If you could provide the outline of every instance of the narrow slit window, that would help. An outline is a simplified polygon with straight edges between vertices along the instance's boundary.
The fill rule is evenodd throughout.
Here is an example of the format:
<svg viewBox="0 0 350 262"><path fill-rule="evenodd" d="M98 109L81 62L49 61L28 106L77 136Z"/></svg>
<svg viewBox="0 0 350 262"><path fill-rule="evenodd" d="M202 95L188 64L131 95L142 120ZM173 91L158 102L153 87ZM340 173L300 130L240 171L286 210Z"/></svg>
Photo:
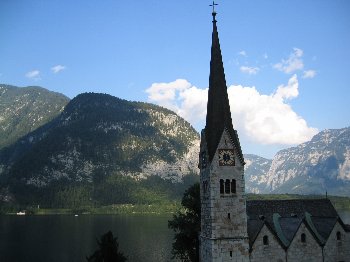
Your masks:
<svg viewBox="0 0 350 262"><path fill-rule="evenodd" d="M234 179L232 179L231 184L231 193L236 193L236 180Z"/></svg>
<svg viewBox="0 0 350 262"><path fill-rule="evenodd" d="M225 193L228 194L230 193L230 180L228 179L226 179L225 184Z"/></svg>
<svg viewBox="0 0 350 262"><path fill-rule="evenodd" d="M302 233L301 236L301 241L302 243L306 243L306 237L305 233Z"/></svg>
<svg viewBox="0 0 350 262"><path fill-rule="evenodd" d="M228 217L229 220L230 218L230 214L229 212L227 217Z"/></svg>
<svg viewBox="0 0 350 262"><path fill-rule="evenodd" d="M268 245L269 243L268 237L266 234L263 238L263 243L264 245Z"/></svg>
<svg viewBox="0 0 350 262"><path fill-rule="evenodd" d="M338 231L336 234L337 240L341 240L341 233Z"/></svg>
<svg viewBox="0 0 350 262"><path fill-rule="evenodd" d="M230 257L232 257L232 251L230 251Z"/></svg>
<svg viewBox="0 0 350 262"><path fill-rule="evenodd" d="M222 179L220 179L220 194L224 194L224 180Z"/></svg>

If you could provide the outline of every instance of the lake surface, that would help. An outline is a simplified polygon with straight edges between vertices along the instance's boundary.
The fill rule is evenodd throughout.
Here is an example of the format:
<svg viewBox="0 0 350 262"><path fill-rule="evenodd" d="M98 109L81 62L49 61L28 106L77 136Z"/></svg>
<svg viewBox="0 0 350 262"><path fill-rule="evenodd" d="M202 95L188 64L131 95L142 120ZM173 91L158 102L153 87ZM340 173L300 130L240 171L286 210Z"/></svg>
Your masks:
<svg viewBox="0 0 350 262"><path fill-rule="evenodd" d="M140 215L81 215L77 217L66 215L50 215L46 216L0 216L0 262L39 262L43 261L48 262L65 262L86 261L85 257L92 254L97 248L96 238L110 230L118 237L119 249L128 257L128 261L154 262L171 260L171 249L174 233L167 228L167 222L172 216ZM339 211L339 213L345 223L350 225L350 213Z"/></svg>
<svg viewBox="0 0 350 262"><path fill-rule="evenodd" d="M96 237L100 238L100 236L110 230L118 237L119 249L128 257L128 261L141 261L150 262L171 260L171 247L173 240L174 233L167 228L167 222L172 216L140 215L81 215L77 217L66 215L49 215L45 216L0 216L0 262L9 262L46 261L44 262L86 261L85 257L92 254L97 248Z"/></svg>

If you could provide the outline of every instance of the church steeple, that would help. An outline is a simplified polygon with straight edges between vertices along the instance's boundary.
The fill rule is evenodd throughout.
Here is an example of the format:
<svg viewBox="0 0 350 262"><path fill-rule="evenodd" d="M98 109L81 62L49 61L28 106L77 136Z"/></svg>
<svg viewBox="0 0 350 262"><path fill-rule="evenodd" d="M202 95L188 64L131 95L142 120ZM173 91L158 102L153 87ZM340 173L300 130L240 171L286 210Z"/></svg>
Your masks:
<svg viewBox="0 0 350 262"><path fill-rule="evenodd" d="M238 156L243 165L244 161L242 152L237 134L233 127L228 96L223 63L217 27L216 14L213 2L213 29L212 36L211 57L210 66L209 89L208 96L207 113L205 131L205 138L208 151L209 161L211 162L216 151L224 130L226 129L229 134Z"/></svg>
<svg viewBox="0 0 350 262"><path fill-rule="evenodd" d="M201 135L201 142L199 158L200 178L201 218L200 251L200 261L204 262L235 261L249 262L249 241L247 231L246 202L245 193L244 168L244 161L240 145L237 134L233 127L228 96L223 63L218 34L215 8L213 11L213 25L210 70L206 125ZM213 9L216 4L213 2Z"/></svg>

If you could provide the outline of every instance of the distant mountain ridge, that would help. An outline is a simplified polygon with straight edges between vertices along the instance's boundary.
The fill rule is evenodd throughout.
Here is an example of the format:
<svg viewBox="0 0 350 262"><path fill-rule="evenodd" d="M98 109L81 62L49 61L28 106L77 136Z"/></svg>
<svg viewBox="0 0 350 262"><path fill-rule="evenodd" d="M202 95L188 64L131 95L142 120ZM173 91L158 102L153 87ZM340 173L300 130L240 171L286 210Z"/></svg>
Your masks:
<svg viewBox="0 0 350 262"><path fill-rule="evenodd" d="M275 193L319 194L325 194L327 190L328 194L341 195L350 195L350 127L339 129L331 129L322 131L313 137L310 141L288 149L283 150L277 153L273 160L271 167L267 175L267 185L266 190Z"/></svg>
<svg viewBox="0 0 350 262"><path fill-rule="evenodd" d="M297 146L282 150L277 153L271 162L254 157L252 161L248 158L246 169L246 184L247 192L260 193L282 193L305 194L319 194L323 195L327 193L334 195L350 196L350 127L339 129L330 129L322 131L317 134L309 141L301 144ZM250 168L251 161L259 175L252 176ZM254 166L258 164L258 169ZM259 161L263 163L259 165Z"/></svg>
<svg viewBox="0 0 350 262"><path fill-rule="evenodd" d="M36 129L56 117L64 108L69 101L69 98L59 93L48 91L49 90L37 86L19 87L4 84L0 84L0 149L13 143L19 138Z"/></svg>
<svg viewBox="0 0 350 262"><path fill-rule="evenodd" d="M0 151L0 198L7 201L12 198L35 202L41 197L50 198L54 205L63 205L66 198L79 199L76 203L87 203L92 199L98 199L101 203L117 201L138 201L148 194L152 200L170 195L179 194L190 181L198 181L198 169L199 135L190 124L170 110L152 104L126 101L106 94L84 93L71 100L62 95L37 87L22 88L0 85L0 105L4 109L0 113L0 132L11 126L15 136L1 136L4 146ZM323 130L310 141L281 151L271 160L254 155L245 154L245 176L247 193L278 193L319 194L350 195L350 128ZM173 185L178 185L187 180L180 191Z"/></svg>
<svg viewBox="0 0 350 262"><path fill-rule="evenodd" d="M272 160L268 159L252 154L246 154L244 155L245 161L245 184L246 192L253 193L260 193L265 191L266 189L266 175L268 172L271 166L272 162Z"/></svg>
<svg viewBox="0 0 350 262"><path fill-rule="evenodd" d="M138 102L131 102L103 94L85 93L79 95L69 102L61 114L43 126L25 136L7 148L0 151L0 177L6 178L15 195L27 194L26 200L33 191L59 186L61 191L63 185L78 184L95 184L105 180L112 176L130 177L135 181L152 176L157 176L175 182L180 182L183 176L197 173L197 168L199 136L190 124L171 111L151 104Z"/></svg>

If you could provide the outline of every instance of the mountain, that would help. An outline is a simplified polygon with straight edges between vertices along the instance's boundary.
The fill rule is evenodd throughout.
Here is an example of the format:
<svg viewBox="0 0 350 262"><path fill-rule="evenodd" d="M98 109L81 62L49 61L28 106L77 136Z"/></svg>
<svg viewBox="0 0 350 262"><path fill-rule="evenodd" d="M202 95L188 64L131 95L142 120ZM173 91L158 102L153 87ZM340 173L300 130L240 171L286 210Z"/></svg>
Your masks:
<svg viewBox="0 0 350 262"><path fill-rule="evenodd" d="M268 172L272 163L272 160L268 159L252 154L246 154L244 155L245 163L245 184L246 192L251 193L255 193L257 194L262 192L266 189L267 177Z"/></svg>
<svg viewBox="0 0 350 262"><path fill-rule="evenodd" d="M199 135L188 123L173 112L164 108L150 104L138 102L131 102L104 94L85 93L78 96L69 102L61 114L51 121L23 137L10 146L0 151L0 175L4 184L9 185L11 191L20 202L32 203L50 199L51 203L62 204L58 199L64 199L78 194L85 202L89 199L94 198L104 203L109 202L113 203L133 200L142 198L146 199L148 194L155 194L159 187L163 190L161 194L173 187L171 182L177 182L182 181L185 175L197 174L197 168L199 141ZM117 200L107 194L114 190Z"/></svg>
<svg viewBox="0 0 350 262"><path fill-rule="evenodd" d="M329 194L338 195L350 195L350 128L336 129L324 130L313 137L310 141L291 148L279 151L274 158L270 169L267 175L268 177L266 190L275 193L319 194L325 194L326 190Z"/></svg>
<svg viewBox="0 0 350 262"><path fill-rule="evenodd" d="M70 101L67 97L61 94L49 91L43 88L32 86L20 88L15 86L0 84L0 149L13 143L21 137L34 130L56 117L58 114L62 112L64 107Z"/></svg>
<svg viewBox="0 0 350 262"><path fill-rule="evenodd" d="M244 155L246 163L245 167L246 189L246 193L266 193L279 194L283 193L296 194L319 194L323 195L326 193L333 195L350 196L350 128L324 130L316 135L309 141L294 147L279 151L272 160L265 159L255 155Z"/></svg>

